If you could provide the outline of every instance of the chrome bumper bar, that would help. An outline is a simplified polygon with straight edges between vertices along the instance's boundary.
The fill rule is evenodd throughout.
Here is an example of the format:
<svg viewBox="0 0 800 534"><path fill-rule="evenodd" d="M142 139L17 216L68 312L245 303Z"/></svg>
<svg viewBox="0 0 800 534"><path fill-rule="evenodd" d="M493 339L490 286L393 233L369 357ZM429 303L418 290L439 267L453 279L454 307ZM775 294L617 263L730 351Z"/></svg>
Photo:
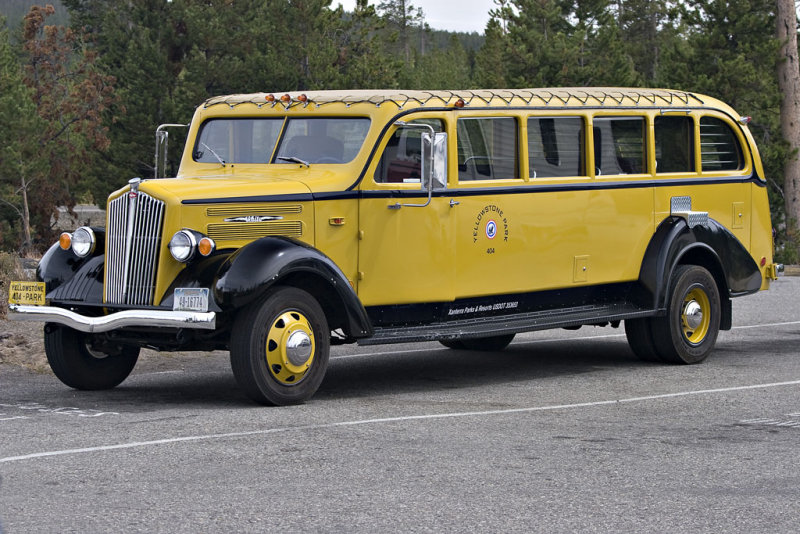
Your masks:
<svg viewBox="0 0 800 534"><path fill-rule="evenodd" d="M155 310L127 310L97 317L84 316L62 308L47 306L37 306L9 304L8 320L47 322L61 324L80 331L91 333L104 332L127 326L173 328L206 329L213 330L215 326L215 312L198 312Z"/></svg>

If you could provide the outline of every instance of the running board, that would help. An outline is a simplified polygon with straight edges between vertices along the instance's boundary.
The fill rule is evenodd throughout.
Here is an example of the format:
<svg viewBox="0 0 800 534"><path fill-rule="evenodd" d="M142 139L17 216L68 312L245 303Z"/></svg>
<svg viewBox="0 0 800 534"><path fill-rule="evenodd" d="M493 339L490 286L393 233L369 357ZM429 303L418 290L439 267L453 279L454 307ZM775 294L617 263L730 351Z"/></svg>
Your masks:
<svg viewBox="0 0 800 534"><path fill-rule="evenodd" d="M489 317L471 318L430 324L399 327L376 327L374 336L358 340L358 345L370 345L443 340L484 337L565 327L570 327L596 323L614 322L629 319L646 317L656 315L656 310L645 309L629 304L615 304L613 305L593 305Z"/></svg>

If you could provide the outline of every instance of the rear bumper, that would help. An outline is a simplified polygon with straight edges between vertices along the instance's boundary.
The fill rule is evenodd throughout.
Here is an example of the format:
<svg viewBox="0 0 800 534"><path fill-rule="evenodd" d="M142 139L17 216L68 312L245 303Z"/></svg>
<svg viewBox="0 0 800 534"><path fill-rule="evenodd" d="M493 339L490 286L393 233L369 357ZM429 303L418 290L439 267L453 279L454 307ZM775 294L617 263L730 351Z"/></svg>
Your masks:
<svg viewBox="0 0 800 534"><path fill-rule="evenodd" d="M105 332L124 327L180 328L213 330L216 326L216 312L194 312L159 310L127 310L97 317L86 316L61 308L49 306L37 306L9 304L8 320L29 321L56 323L87 333Z"/></svg>

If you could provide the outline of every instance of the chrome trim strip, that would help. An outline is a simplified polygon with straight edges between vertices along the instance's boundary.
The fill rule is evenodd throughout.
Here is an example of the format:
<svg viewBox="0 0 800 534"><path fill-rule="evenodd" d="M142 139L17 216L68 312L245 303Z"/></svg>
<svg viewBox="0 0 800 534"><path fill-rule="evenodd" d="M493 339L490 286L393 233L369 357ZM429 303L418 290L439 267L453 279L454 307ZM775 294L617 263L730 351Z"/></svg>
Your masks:
<svg viewBox="0 0 800 534"><path fill-rule="evenodd" d="M128 326L199 329L213 330L216 326L215 321L216 312L195 312L156 310L127 310L98 317L90 317L81 315L66 309L50 306L37 306L9 304L8 320L46 322L61 324L80 331L90 333L105 332Z"/></svg>

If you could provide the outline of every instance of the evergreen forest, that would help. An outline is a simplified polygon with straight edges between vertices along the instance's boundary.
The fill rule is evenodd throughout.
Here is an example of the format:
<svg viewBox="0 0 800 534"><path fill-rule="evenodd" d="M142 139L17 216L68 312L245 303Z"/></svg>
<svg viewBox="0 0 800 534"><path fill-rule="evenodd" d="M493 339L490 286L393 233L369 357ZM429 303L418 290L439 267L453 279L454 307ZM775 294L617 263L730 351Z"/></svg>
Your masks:
<svg viewBox="0 0 800 534"><path fill-rule="evenodd" d="M781 261L798 263L798 240L795 219L784 214L784 166L795 154L781 134L781 96L777 73L781 60L775 0L496 0L483 34L450 33L429 28L423 11L406 0L358 0L353 13L328 0L64 0L48 6L7 0L1 3L0 40L0 249L27 252L43 251L54 239L52 217L56 206L90 202L104 206L106 196L135 176L153 176L154 129L161 123L188 123L197 104L218 94L326 89L443 89L606 86L661 87L706 93L730 104L742 115L748 115L765 165Z"/></svg>

